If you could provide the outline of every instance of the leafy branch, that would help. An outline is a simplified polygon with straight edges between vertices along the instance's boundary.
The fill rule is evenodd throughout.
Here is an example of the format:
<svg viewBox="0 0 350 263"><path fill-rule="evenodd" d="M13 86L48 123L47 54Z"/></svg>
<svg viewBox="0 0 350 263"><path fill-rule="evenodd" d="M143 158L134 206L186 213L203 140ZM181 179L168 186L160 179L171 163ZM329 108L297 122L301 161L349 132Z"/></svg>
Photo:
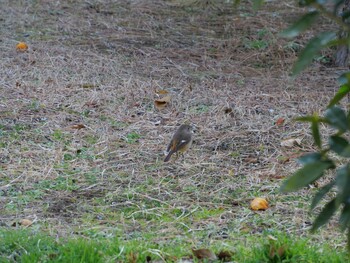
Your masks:
<svg viewBox="0 0 350 263"><path fill-rule="evenodd" d="M350 72L346 72L339 77L340 87L338 91L330 101L323 117L316 114L297 118L296 121L309 122L314 142L317 147L317 151L303 156L298 160L303 166L282 184L281 189L284 192L296 191L313 183L323 177L329 171L334 174L333 180L318 190L311 203L311 211L325 198L329 201L325 204L313 223L311 231L315 231L327 223L336 212L340 209L339 223L341 231L347 231L348 245L350 251L350 145L349 141L350 127L350 112L343 109L336 105L350 93ZM324 48L333 46L344 45L349 46L350 42L350 25L345 22L350 15L350 11L343 12L340 17L336 15L339 8L347 3L350 6L350 1L340 0L330 1L334 4L332 12L328 10L325 5L327 1L315 0L303 0L298 2L303 6L310 6L315 9L302 16L301 18L280 34L284 37L292 38L297 36L309 28L322 16L336 23L339 27L338 29L346 32L345 37L341 38L337 38L336 30L327 32L321 32L309 41L299 56L292 70L292 75L297 75L310 65L319 52ZM333 134L329 136L326 144L323 143L319 128L321 123L336 130ZM332 190L336 190L336 196L330 199L329 192ZM337 160L342 160L342 162L338 162L329 156L338 156Z"/></svg>

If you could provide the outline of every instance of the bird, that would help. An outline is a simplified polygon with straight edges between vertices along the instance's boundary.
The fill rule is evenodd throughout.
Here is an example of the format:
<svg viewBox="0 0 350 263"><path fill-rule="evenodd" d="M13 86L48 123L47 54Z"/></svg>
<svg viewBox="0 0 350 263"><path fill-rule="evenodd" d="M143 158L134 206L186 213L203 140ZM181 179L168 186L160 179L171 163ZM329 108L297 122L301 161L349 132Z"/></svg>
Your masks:
<svg viewBox="0 0 350 263"><path fill-rule="evenodd" d="M178 129L173 136L167 148L167 155L164 160L164 162L168 162L173 154L178 152L183 153L188 150L192 143L192 128L191 126L187 124L182 124Z"/></svg>

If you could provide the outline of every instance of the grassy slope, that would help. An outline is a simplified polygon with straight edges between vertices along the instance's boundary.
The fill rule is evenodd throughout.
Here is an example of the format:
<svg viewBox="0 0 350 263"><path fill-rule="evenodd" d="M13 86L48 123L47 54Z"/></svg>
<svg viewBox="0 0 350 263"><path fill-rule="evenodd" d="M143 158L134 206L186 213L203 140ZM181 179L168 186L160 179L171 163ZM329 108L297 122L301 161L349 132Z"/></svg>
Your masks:
<svg viewBox="0 0 350 263"><path fill-rule="evenodd" d="M277 34L300 10L291 3L269 3L256 15L248 6L235 13L229 4L195 6L171 1L100 1L95 3L68 1L58 4L47 2L8 1L1 11L1 67L0 100L1 170L0 192L1 222L8 226L24 217L34 221L33 229L59 236L79 235L88 238L116 237L125 242L138 242L160 246L161 250L178 246L183 254L191 247L211 247L219 250L263 235L264 231L278 231L299 236L306 236L313 216L308 213L308 205L315 189L311 188L295 194L280 194L278 189L282 179L296 169L295 157L314 148L307 127L290 120L296 116L321 110L336 89L337 70L326 66L329 54L324 53L309 71L292 81L287 75L299 49L310 35L291 42L279 39ZM177 125L188 120L198 128L193 146L184 159L165 164L161 161L165 147ZM344 247L344 237L336 231L336 220L311 239L318 243L324 240L335 248ZM252 212L249 208L250 199L257 196L269 198L271 208L264 212ZM163 111L155 110L153 103L160 89L168 90L173 99ZM301 147L285 148L280 145L281 140L292 137L304 139ZM30 45L28 53L15 52L15 45L22 39ZM284 125L275 127L274 122L282 116L286 120ZM76 129L76 124L83 124L86 128ZM322 30L330 25L319 23Z"/></svg>

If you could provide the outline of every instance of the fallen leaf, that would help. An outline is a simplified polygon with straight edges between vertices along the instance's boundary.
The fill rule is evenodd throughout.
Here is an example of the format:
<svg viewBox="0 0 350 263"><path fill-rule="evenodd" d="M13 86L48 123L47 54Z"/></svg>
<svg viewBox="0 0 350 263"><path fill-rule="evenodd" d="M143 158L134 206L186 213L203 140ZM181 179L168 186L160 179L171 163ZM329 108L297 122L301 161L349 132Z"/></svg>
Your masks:
<svg viewBox="0 0 350 263"><path fill-rule="evenodd" d="M252 200L250 205L251 209L256 211L257 210L266 210L268 207L268 203L266 199L262 198L258 198L260 197L256 198Z"/></svg>
<svg viewBox="0 0 350 263"><path fill-rule="evenodd" d="M127 262L134 263L138 262L138 253L130 252L127 256Z"/></svg>
<svg viewBox="0 0 350 263"><path fill-rule="evenodd" d="M217 254L217 258L222 262L226 262L231 261L231 260L233 253L229 251L221 251Z"/></svg>
<svg viewBox="0 0 350 263"><path fill-rule="evenodd" d="M285 176L287 175L279 174L275 171L271 172L267 172L262 174L262 176L267 178L274 179L282 179L287 177Z"/></svg>
<svg viewBox="0 0 350 263"><path fill-rule="evenodd" d="M289 162L290 161L290 157L288 156L282 156L278 158L278 162L283 164Z"/></svg>
<svg viewBox="0 0 350 263"><path fill-rule="evenodd" d="M170 102L171 98L171 96L169 95L167 96L166 96L160 99L155 100L154 103L157 109L160 110L164 109L169 102Z"/></svg>
<svg viewBox="0 0 350 263"><path fill-rule="evenodd" d="M156 90L156 93L159 94L164 95L170 93L166 90Z"/></svg>
<svg viewBox="0 0 350 263"><path fill-rule="evenodd" d="M304 154L302 153L297 153L287 156L282 156L278 158L279 163L283 163L282 164L289 162L291 159L295 159L298 158Z"/></svg>
<svg viewBox="0 0 350 263"><path fill-rule="evenodd" d="M196 250L192 248L192 251L194 255L197 259L203 259L216 260L217 258L216 256L211 250L207 249L200 249Z"/></svg>
<svg viewBox="0 0 350 263"><path fill-rule="evenodd" d="M239 228L239 231L242 233L250 233L252 231L252 227L251 224L250 224L243 222Z"/></svg>
<svg viewBox="0 0 350 263"><path fill-rule="evenodd" d="M19 42L16 46L16 50L19 51L24 51L28 50L28 45L24 42Z"/></svg>
<svg viewBox="0 0 350 263"><path fill-rule="evenodd" d="M87 102L86 101L85 106L86 106L90 108L97 108L99 106L97 102L91 101Z"/></svg>
<svg viewBox="0 0 350 263"><path fill-rule="evenodd" d="M233 169L230 169L228 173L229 176L233 177L235 174Z"/></svg>
<svg viewBox="0 0 350 263"><path fill-rule="evenodd" d="M52 260L58 257L58 254L56 253L50 253L49 255L48 253L48 257L51 261Z"/></svg>
<svg viewBox="0 0 350 263"><path fill-rule="evenodd" d="M259 162L258 158L250 157L246 157L248 158L244 158L243 161L247 163L258 163Z"/></svg>
<svg viewBox="0 0 350 263"><path fill-rule="evenodd" d="M285 249L284 246L282 246L278 248L277 253L280 258L284 257L285 253Z"/></svg>
<svg viewBox="0 0 350 263"><path fill-rule="evenodd" d="M292 138L288 139L281 141L281 146L289 148L296 146L301 146L301 143L302 139L298 138Z"/></svg>
<svg viewBox="0 0 350 263"><path fill-rule="evenodd" d="M277 258L282 259L285 257L285 250L284 246L280 246L277 250L275 246L271 246L270 248L269 255L270 259L273 259L277 257Z"/></svg>
<svg viewBox="0 0 350 263"><path fill-rule="evenodd" d="M93 84L86 83L84 84L80 84L81 87L86 89L93 88L97 88L100 86Z"/></svg>
<svg viewBox="0 0 350 263"><path fill-rule="evenodd" d="M227 114L232 112L233 110L233 109L229 107L225 107L227 108L224 108L224 113Z"/></svg>
<svg viewBox="0 0 350 263"><path fill-rule="evenodd" d="M31 220L27 219L22 219L19 223L21 224L19 225L25 226L29 226L33 224L33 222Z"/></svg>
<svg viewBox="0 0 350 263"><path fill-rule="evenodd" d="M76 129L78 129L79 130L83 128L86 128L86 126L82 124L75 124L77 125L73 125L69 128Z"/></svg>
<svg viewBox="0 0 350 263"><path fill-rule="evenodd" d="M280 118L276 120L278 121L275 122L275 125L280 126L284 124L285 119L284 118Z"/></svg>

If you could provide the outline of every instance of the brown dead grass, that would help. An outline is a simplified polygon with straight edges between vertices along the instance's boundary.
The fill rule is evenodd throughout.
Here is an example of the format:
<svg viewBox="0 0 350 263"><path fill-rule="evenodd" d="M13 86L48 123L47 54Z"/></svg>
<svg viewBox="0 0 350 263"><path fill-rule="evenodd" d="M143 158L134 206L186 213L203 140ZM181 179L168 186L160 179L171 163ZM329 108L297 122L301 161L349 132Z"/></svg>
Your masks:
<svg viewBox="0 0 350 263"><path fill-rule="evenodd" d="M222 2L208 6L185 4L179 1L57 1L5 1L7 7L1 9L0 31L2 36L0 53L1 57L0 108L2 139L1 155L0 206L6 211L0 215L0 221L8 223L19 218L35 218L53 232L64 234L78 228L93 228L97 221L83 222L83 215L90 214L92 218L99 218L104 226L122 226L127 234L157 226L150 220L144 229L137 222L138 213L163 214L162 209L181 209L191 211L203 207L210 209L222 208L222 214L200 221L195 220L186 228L207 230L212 225L238 234L257 233L270 228L305 235L313 217L308 214L308 206L313 189L307 189L296 194L279 194L278 189L283 179L296 169L295 156L314 150L307 126L291 121L294 117L322 110L337 89L336 78L342 70L318 62L296 79L288 77L292 63L296 60L297 50L288 47L292 43L278 37L278 32L301 12L291 1L271 1L259 12L254 14L249 6L242 6L238 12ZM185 155L185 159L163 164L165 146L178 125L186 121L192 123L197 129L192 149ZM249 201L257 195L269 198L271 208L262 214L249 211ZM158 89L166 89L172 97L171 105L161 112L154 108L153 103ZM54 181L62 175L75 187L72 191L37 185L44 181ZM280 142L287 138L303 138L303 146L290 149L280 147ZM181 233L176 224L171 222L162 224L165 239ZM41 189L42 196L21 204L18 197L34 189ZM127 218L137 218L131 223L124 223L114 214L123 209L131 207L134 211ZM334 221L318 238L338 235ZM29 52L16 52L17 41L25 41L29 46ZM265 49L249 47L256 39L269 44ZM312 34L307 34L292 42L300 48ZM280 117L285 118L285 124L280 127L273 124ZM129 135L137 133L140 138L128 143ZM87 128L73 129L76 124L83 124ZM8 209L11 202L16 204L15 209ZM331 26L321 23L319 29ZM67 154L73 156L73 160L67 160ZM89 181L89 176L95 177L95 181ZM84 158L75 157L83 152ZM152 207L153 202L162 208Z"/></svg>

